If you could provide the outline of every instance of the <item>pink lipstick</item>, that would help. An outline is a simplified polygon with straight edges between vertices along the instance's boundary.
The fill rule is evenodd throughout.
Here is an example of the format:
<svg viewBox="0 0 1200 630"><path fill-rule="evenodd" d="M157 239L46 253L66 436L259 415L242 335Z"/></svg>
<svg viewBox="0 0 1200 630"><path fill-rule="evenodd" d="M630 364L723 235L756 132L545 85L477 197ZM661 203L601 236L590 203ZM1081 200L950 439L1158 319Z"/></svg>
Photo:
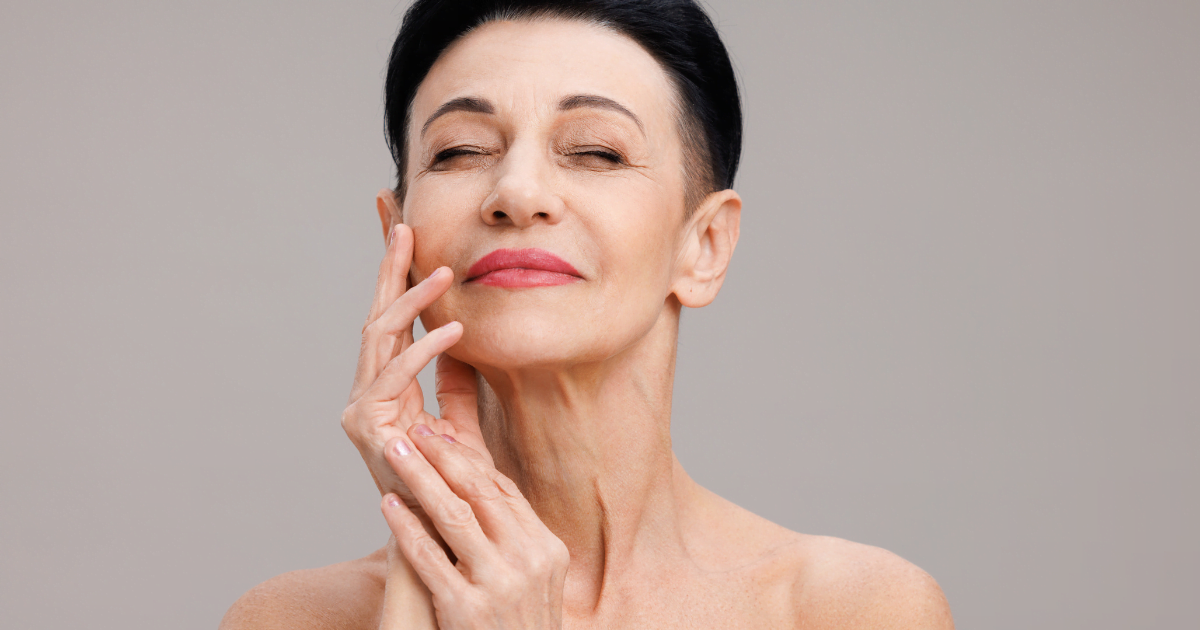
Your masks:
<svg viewBox="0 0 1200 630"><path fill-rule="evenodd" d="M509 288L555 286L577 281L582 279L578 271L565 260L546 250L535 248L525 249L500 249L493 251L476 262L467 271L465 283L470 283Z"/></svg>

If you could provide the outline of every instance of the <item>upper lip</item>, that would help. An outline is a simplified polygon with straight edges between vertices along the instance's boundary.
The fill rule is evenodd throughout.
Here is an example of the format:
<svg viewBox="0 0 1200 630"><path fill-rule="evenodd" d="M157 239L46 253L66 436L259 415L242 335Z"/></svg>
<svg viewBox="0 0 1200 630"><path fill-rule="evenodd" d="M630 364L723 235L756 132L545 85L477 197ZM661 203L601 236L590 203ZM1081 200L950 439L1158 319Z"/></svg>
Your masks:
<svg viewBox="0 0 1200 630"><path fill-rule="evenodd" d="M470 281L487 273L501 269L518 268L555 272L580 277L579 272L570 264L558 256L548 251L537 248L528 248L524 249L498 249L482 257L468 269L466 281Z"/></svg>

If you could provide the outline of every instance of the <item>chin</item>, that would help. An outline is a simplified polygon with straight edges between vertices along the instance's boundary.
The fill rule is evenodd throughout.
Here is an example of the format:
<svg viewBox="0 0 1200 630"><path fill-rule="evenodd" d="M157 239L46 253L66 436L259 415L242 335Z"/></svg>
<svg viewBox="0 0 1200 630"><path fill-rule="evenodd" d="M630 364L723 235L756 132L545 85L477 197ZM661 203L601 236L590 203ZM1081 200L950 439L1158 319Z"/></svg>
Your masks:
<svg viewBox="0 0 1200 630"><path fill-rule="evenodd" d="M551 369L604 360L619 352L628 341L623 339L629 335L614 334L613 325L604 326L570 309L528 308L485 309L482 313L472 313L459 310L456 314L464 329L463 337L447 354L470 365L492 367L500 370L517 369Z"/></svg>
<svg viewBox="0 0 1200 630"><path fill-rule="evenodd" d="M604 360L620 350L613 346L613 338L605 335L594 335L597 327L593 324L565 314L549 312L517 313L509 311L480 318L463 319L464 331L463 338L451 350L451 355L472 365L493 367L499 369L550 369Z"/></svg>
<svg viewBox="0 0 1200 630"><path fill-rule="evenodd" d="M576 294L577 286L525 292L473 295L452 292L423 312L420 318L428 330L456 319L464 325L463 337L447 353L454 358L477 367L503 370L540 369L551 370L606 361L625 351L651 332L662 313L662 306L640 295L625 296L615 300L603 295Z"/></svg>

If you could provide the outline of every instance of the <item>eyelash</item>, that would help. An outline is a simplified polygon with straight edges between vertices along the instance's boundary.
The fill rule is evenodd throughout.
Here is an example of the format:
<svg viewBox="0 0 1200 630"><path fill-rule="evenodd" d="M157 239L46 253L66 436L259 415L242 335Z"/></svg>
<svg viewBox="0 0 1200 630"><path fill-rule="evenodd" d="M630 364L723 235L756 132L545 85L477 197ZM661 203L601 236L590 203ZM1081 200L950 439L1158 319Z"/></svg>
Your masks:
<svg viewBox="0 0 1200 630"><path fill-rule="evenodd" d="M456 148L446 149L434 155L433 164L436 164L457 156L464 155L483 155L483 153L479 151L469 149L465 147L454 147Z"/></svg>
<svg viewBox="0 0 1200 630"><path fill-rule="evenodd" d="M444 150L434 155L431 165L435 165L455 157L466 155L485 155L485 153L465 147L456 147ZM569 156L595 156L618 165L624 164L625 162L622 156L617 153L612 151L594 149L572 153L568 153Z"/></svg>
<svg viewBox="0 0 1200 630"><path fill-rule="evenodd" d="M624 160L621 156L614 152L602 150L589 150L576 153L572 153L568 155L589 155L596 156L609 161L615 164L623 164Z"/></svg>

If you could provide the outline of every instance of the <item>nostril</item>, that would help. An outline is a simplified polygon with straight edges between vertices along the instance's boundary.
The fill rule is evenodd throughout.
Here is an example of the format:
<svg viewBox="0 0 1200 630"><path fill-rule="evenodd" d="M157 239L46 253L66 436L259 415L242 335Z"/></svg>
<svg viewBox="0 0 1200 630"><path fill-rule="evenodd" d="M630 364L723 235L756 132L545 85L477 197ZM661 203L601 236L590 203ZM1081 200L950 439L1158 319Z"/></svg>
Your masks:
<svg viewBox="0 0 1200 630"><path fill-rule="evenodd" d="M501 211L495 211L492 213L494 218L498 219L505 218L505 213Z"/></svg>
<svg viewBox="0 0 1200 630"><path fill-rule="evenodd" d="M535 216L542 218L548 218L549 215L545 212L538 212Z"/></svg>

